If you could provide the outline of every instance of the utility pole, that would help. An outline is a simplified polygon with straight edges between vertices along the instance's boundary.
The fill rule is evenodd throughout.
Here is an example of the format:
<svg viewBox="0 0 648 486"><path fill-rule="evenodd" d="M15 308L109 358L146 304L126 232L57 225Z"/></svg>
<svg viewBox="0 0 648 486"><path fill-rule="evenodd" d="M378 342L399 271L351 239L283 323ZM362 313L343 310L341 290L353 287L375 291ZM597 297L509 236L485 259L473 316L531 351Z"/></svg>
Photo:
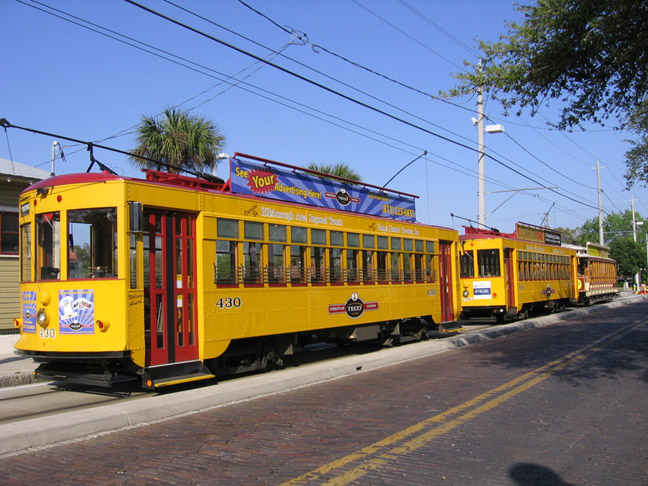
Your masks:
<svg viewBox="0 0 648 486"><path fill-rule="evenodd" d="M599 241L601 245L605 244L604 238L603 221L602 191L601 184L600 166L600 162L597 158L596 168L597 172L598 194L599 228Z"/></svg>
<svg viewBox="0 0 648 486"><path fill-rule="evenodd" d="M635 206L635 199L633 193L632 196L631 203L632 215L633 233L633 237L635 244L637 241L636 227Z"/></svg>
<svg viewBox="0 0 648 486"><path fill-rule="evenodd" d="M485 227L486 220L485 211L485 169L484 134L483 90L481 84L477 89L477 118L478 140L478 222L481 228ZM480 58L478 68L481 74L481 68L482 64Z"/></svg>
<svg viewBox="0 0 648 486"><path fill-rule="evenodd" d="M633 235L633 239L636 244L637 240L637 230L636 232L637 225L643 225L643 222L637 222L635 212L635 199L633 194L632 196L631 203L632 213ZM638 271L635 275L635 280L636 288L638 291L640 284L640 274Z"/></svg>

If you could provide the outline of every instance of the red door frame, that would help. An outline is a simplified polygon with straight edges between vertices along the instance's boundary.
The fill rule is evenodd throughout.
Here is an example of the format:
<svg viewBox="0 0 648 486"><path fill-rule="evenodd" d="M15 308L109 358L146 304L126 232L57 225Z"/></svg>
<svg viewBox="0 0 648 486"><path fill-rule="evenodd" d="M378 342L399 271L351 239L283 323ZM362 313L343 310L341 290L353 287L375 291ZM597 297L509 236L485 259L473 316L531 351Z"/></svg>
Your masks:
<svg viewBox="0 0 648 486"><path fill-rule="evenodd" d="M196 279L196 259L195 218L192 214L158 210L145 210L145 220L148 224L149 247L148 252L148 286L145 290L148 294L148 302L146 320L149 333L146 340L147 354L147 365L152 366L198 359Z"/></svg>
<svg viewBox="0 0 648 486"><path fill-rule="evenodd" d="M504 256L506 272L506 279L507 303L507 310L512 307L516 306L515 298L515 294L513 256L513 248L504 248ZM518 312L521 310L517 308Z"/></svg>
<svg viewBox="0 0 648 486"><path fill-rule="evenodd" d="M453 290L453 278L452 267L451 248L452 242L439 241L439 268L441 289L441 318L442 322L454 321Z"/></svg>

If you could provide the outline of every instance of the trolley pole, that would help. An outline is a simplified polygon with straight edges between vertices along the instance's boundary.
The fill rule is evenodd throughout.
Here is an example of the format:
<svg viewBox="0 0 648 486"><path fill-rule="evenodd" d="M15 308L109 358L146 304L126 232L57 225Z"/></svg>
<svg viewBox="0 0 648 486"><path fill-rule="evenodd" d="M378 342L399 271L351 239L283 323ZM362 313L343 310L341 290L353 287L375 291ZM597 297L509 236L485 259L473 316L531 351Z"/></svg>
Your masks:
<svg viewBox="0 0 648 486"><path fill-rule="evenodd" d="M599 241L601 245L605 245L604 238L603 211L602 200L601 178L600 171L601 170L600 166L600 162L597 158L596 167L597 172L598 194L598 207L599 215L598 214L599 221Z"/></svg>

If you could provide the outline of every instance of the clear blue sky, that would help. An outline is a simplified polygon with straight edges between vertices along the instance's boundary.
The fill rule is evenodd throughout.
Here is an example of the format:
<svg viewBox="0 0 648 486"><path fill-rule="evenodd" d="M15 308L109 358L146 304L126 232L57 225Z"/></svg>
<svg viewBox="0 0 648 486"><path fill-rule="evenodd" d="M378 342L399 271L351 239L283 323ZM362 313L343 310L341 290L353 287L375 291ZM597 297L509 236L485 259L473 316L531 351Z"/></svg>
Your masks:
<svg viewBox="0 0 648 486"><path fill-rule="evenodd" d="M77 0L33 2L0 1L0 44L3 74L0 95L0 115L14 124L127 150L134 148L133 129L143 114L156 115L169 106L180 106L215 122L227 139L225 153L241 152L296 165L344 162L356 169L367 183L382 185L400 169L427 149L428 154L404 170L388 187L419 195L417 214L419 221L461 229L462 222L451 218L450 213L477 219L477 153L341 98L204 37L167 22L121 0L87 1ZM322 2L299 0L245 0L275 22L277 26L236 0L183 1L181 6L205 18L201 19L162 0L140 0L144 4L197 29L326 86L422 128L476 149L478 132L471 122L476 98L455 99L446 104L372 74L324 51L321 47L430 95L454 86L453 74L463 69L463 60L476 61L476 39L495 40L505 29L504 22L519 19L511 1L333 0ZM486 100L486 114L506 127L506 134L486 134L486 151L510 167L576 200L564 198L546 189L515 192L497 192L541 187L492 160L486 159L486 223L511 232L517 220L539 225L549 210L551 226L576 227L597 216L596 159L601 160L605 212L629 210L632 194L625 190L624 157L631 134L593 125L586 132L562 133L548 129L547 120L556 120L559 104L552 104L535 117L505 118L496 102ZM10 129L0 138L0 157L49 170L53 138ZM48 4L77 18L76 23L108 29L167 52L185 59L180 62L195 69L184 67L43 12ZM90 162L85 147L61 140L67 161L56 160L56 174L86 171ZM122 155L96 149L95 157L119 173L137 177L138 173ZM635 187L637 213L648 216L648 190ZM278 25L307 34L307 45L291 44L292 37ZM204 19L224 27L291 58L281 57ZM242 81L234 87L222 81L227 76ZM227 178L225 165L217 173Z"/></svg>

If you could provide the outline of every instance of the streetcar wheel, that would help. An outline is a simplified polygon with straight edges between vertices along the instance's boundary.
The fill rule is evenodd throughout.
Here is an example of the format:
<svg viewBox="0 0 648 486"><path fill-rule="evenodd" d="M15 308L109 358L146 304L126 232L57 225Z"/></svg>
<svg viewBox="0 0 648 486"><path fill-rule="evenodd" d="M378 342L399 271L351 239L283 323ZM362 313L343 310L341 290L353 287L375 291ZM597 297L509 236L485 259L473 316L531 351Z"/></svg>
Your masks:
<svg viewBox="0 0 648 486"><path fill-rule="evenodd" d="M283 359L277 355L275 350L273 346L267 344L263 349L261 360L262 360L262 369L269 371L276 368L280 368L283 364Z"/></svg>

